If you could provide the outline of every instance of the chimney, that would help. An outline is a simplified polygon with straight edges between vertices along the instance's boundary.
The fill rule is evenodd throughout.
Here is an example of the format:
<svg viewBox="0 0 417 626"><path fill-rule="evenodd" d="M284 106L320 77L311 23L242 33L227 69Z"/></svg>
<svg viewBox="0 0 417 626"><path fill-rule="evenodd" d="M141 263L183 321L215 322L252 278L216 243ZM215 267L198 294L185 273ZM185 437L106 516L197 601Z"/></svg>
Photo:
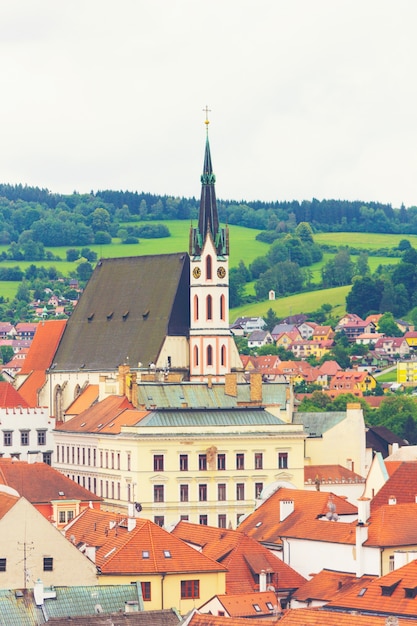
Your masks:
<svg viewBox="0 0 417 626"><path fill-rule="evenodd" d="M127 528L128 532L131 532L136 526L136 519L131 517L128 517L127 522Z"/></svg>
<svg viewBox="0 0 417 626"><path fill-rule="evenodd" d="M126 380L127 376L130 372L130 366L126 364L122 364L124 365L119 365L118 372L119 391L119 395L127 395L127 387Z"/></svg>
<svg viewBox="0 0 417 626"><path fill-rule="evenodd" d="M356 577L359 578L364 575L365 561L364 549L363 544L367 540L368 536L368 526L362 522L359 521L356 527Z"/></svg>
<svg viewBox="0 0 417 626"><path fill-rule="evenodd" d="M294 510L294 501L292 500L280 500L280 505L279 520L281 522L285 520Z"/></svg>
<svg viewBox="0 0 417 626"><path fill-rule="evenodd" d="M42 606L44 603L44 586L42 581L38 578L34 584L34 598L36 606Z"/></svg>
<svg viewBox="0 0 417 626"><path fill-rule="evenodd" d="M261 592L265 592L266 590L266 571L262 569L259 575L259 591Z"/></svg>
<svg viewBox="0 0 417 626"><path fill-rule="evenodd" d="M227 373L225 376L225 395L228 395L233 397L237 397L237 374L235 373Z"/></svg>
<svg viewBox="0 0 417 626"><path fill-rule="evenodd" d="M391 455L392 454L398 451L399 450L399 446L398 442L396 442L392 443Z"/></svg>
<svg viewBox="0 0 417 626"><path fill-rule="evenodd" d="M138 406L138 390L137 377L137 373L132 371L131 376L131 395L130 400L134 407L137 408Z"/></svg>
<svg viewBox="0 0 417 626"><path fill-rule="evenodd" d="M211 389L213 384L212 379L212 375L208 375L207 381L207 385L209 389Z"/></svg>
<svg viewBox="0 0 417 626"><path fill-rule="evenodd" d="M358 522L366 523L370 516L370 498L365 497L361 497L357 500L358 512Z"/></svg>
<svg viewBox="0 0 417 626"><path fill-rule="evenodd" d="M250 376L250 398L251 402L262 404L262 373L251 373Z"/></svg>

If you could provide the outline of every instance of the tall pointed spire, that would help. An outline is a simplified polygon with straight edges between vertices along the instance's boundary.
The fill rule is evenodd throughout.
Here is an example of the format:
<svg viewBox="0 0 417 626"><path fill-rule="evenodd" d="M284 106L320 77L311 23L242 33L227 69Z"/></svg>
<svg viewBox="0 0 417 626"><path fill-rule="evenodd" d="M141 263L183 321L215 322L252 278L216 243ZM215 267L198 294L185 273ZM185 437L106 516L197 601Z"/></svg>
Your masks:
<svg viewBox="0 0 417 626"><path fill-rule="evenodd" d="M190 245L190 254L195 255L200 255L205 241L208 234L210 234L216 249L218 255L222 255L227 254L227 231L219 227L219 222L215 190L215 176L213 172L208 134L208 127L209 123L208 116L209 108L205 107L206 117L206 139L203 170L201 177L201 181L202 185L199 211L198 228L192 230L192 235Z"/></svg>

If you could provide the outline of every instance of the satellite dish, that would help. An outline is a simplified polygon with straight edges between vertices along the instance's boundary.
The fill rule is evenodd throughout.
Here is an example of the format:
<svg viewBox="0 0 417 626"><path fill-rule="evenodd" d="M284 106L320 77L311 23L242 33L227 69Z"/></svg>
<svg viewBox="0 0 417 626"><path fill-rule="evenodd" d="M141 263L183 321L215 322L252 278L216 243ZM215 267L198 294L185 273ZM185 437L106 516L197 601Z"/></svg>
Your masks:
<svg viewBox="0 0 417 626"><path fill-rule="evenodd" d="M135 503L135 509L137 512L141 512L142 510L142 505L140 503L136 502Z"/></svg>

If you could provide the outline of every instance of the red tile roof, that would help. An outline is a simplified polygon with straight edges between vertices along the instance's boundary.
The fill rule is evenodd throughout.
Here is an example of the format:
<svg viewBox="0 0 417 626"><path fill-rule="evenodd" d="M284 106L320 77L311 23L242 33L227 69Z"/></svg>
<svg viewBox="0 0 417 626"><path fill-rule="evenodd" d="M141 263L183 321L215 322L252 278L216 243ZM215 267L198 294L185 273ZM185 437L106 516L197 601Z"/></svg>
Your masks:
<svg viewBox="0 0 417 626"><path fill-rule="evenodd" d="M261 542L268 542L281 543L281 536L301 537L306 538L311 535L323 537L323 524L326 524L325 541L340 541L348 543L355 543L355 532L350 523L332 523L317 518L325 517L329 510L329 504L330 498L338 515L347 515L351 516L357 514L357 508L343 498L331 493L325 492L292 489L281 487L268 498L245 519L239 525L238 529ZM281 522L279 521L280 501L294 501L294 511Z"/></svg>
<svg viewBox="0 0 417 626"><path fill-rule="evenodd" d="M33 504L49 503L53 500L63 499L68 500L78 500L82 502L97 501L103 501L101 497L97 496L50 466L44 463L30 463L9 458L0 458L0 483L11 487ZM64 496L60 497L59 492L63 492Z"/></svg>
<svg viewBox="0 0 417 626"><path fill-rule="evenodd" d="M19 387L19 391L28 403L28 405L34 407L38 405L38 392L42 388L46 381L46 371L52 364L54 356L65 327L66 320L48 320L37 325L37 329L21 370L18 375L28 375L23 384Z"/></svg>
<svg viewBox="0 0 417 626"><path fill-rule="evenodd" d="M417 546L417 527L416 523L417 515L417 502L410 504L401 504L385 505L381 506L374 511L369 519L368 538L364 545L384 547L398 547Z"/></svg>
<svg viewBox="0 0 417 626"><path fill-rule="evenodd" d="M117 514L91 509L85 509L67 528L66 537L73 537L72 541L97 547L96 564L104 574L129 575L164 572L165 573L226 572L225 566L198 552L170 533L148 520L136 518L136 527L128 531L126 517Z"/></svg>
<svg viewBox="0 0 417 626"><path fill-rule="evenodd" d="M366 480L358 474L340 465L313 465L304 467L304 483L315 483L318 478L322 484L327 483L333 484L334 483L362 483Z"/></svg>
<svg viewBox="0 0 417 626"><path fill-rule="evenodd" d="M0 518L1 520L16 503L18 501L19 497L0 491Z"/></svg>
<svg viewBox="0 0 417 626"><path fill-rule="evenodd" d="M355 589L359 587L358 591L376 577L372 576L363 576L358 578L353 574L324 569L316 574L296 591L291 597L300 602L321 601L326 603L334 599L336 595Z"/></svg>
<svg viewBox="0 0 417 626"><path fill-rule="evenodd" d="M28 374L35 370L45 370L51 366L53 358L66 325L66 320L48 320L37 325L37 329L21 372L23 374Z"/></svg>
<svg viewBox="0 0 417 626"><path fill-rule="evenodd" d="M394 615L398 617L411 617L416 618L417 614L417 561L415 560L408 564L395 570L384 576L373 580L363 587L363 591L360 592L356 589L349 592L329 603L328 607L338 611L342 609L346 611L372 612L381 615Z"/></svg>
<svg viewBox="0 0 417 626"><path fill-rule="evenodd" d="M389 626L385 617L373 615L362 615L355 613L353 616L351 612L344 613L328 610L324 607L319 609L294 609L286 612L279 622L279 625L286 626ZM397 622L398 626L415 626L416 621L411 619L404 619L400 618ZM395 622L391 624L394 626Z"/></svg>
<svg viewBox="0 0 417 626"><path fill-rule="evenodd" d="M22 407L26 408L30 406L29 405L24 398L10 383L6 382L0 381L0 408L13 408Z"/></svg>
<svg viewBox="0 0 417 626"><path fill-rule="evenodd" d="M77 415L83 411L89 408L98 400L99 396L99 385L89 384L80 394L69 406L65 411L66 415Z"/></svg>
<svg viewBox="0 0 417 626"><path fill-rule="evenodd" d="M229 530L189 523L181 520L171 533L191 545L201 547L202 553L225 565L228 570L226 577L226 590L228 594L249 593L259 588L258 583L258 576L262 570L268 570L271 574L270 582L276 589L289 591L297 588L305 582L304 578L258 542L238 530Z"/></svg>
<svg viewBox="0 0 417 626"><path fill-rule="evenodd" d="M263 615L270 615L277 614L281 612L281 608L277 603L277 597L274 591L256 592L251 593L222 594L216 596L219 601L227 613L231 617L255 617ZM256 610L255 605L261 609ZM268 607L267 602L272 607ZM204 609L204 605L199 609Z"/></svg>
<svg viewBox="0 0 417 626"><path fill-rule="evenodd" d="M397 504L410 503L415 503L417 495L417 461L409 461L400 463L386 462L386 467L390 476L386 483L381 488L371 501L371 511L376 510L379 506L387 504L390 497L395 496Z"/></svg>
<svg viewBox="0 0 417 626"><path fill-rule="evenodd" d="M121 396L111 395L72 418L66 422L57 424L55 429L70 432L120 432L121 425L125 423L123 419L123 414L125 410L133 410L136 415L136 422L149 412L136 410L125 396ZM117 428L115 429L116 419L117 421Z"/></svg>

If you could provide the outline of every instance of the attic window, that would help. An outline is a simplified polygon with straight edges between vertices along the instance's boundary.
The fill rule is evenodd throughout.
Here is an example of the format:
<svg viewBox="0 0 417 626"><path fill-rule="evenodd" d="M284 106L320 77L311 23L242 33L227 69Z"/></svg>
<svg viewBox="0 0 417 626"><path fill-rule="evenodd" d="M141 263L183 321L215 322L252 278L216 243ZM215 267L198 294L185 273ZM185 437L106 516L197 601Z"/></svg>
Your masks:
<svg viewBox="0 0 417 626"><path fill-rule="evenodd" d="M416 586L412 588L404 588L404 597L407 598L413 598L417 597L417 586Z"/></svg>
<svg viewBox="0 0 417 626"><path fill-rule="evenodd" d="M89 320L87 321L92 321L94 317L94 312L93 312L89 314L87 318Z"/></svg>
<svg viewBox="0 0 417 626"><path fill-rule="evenodd" d="M273 610L273 606L271 602L266 602L266 605L268 609L272 611Z"/></svg>
<svg viewBox="0 0 417 626"><path fill-rule="evenodd" d="M80 427L84 427L86 424L86 422L82 422L84 423L81 423Z"/></svg>
<svg viewBox="0 0 417 626"><path fill-rule="evenodd" d="M142 314L143 319L147 319L149 315L150 311L148 308L147 310L145 310Z"/></svg>
<svg viewBox="0 0 417 626"><path fill-rule="evenodd" d="M58 494L60 496L64 496L65 495L63 491L59 491Z"/></svg>
<svg viewBox="0 0 417 626"><path fill-rule="evenodd" d="M256 523L255 527L257 528L261 526L262 525L262 521L260 521Z"/></svg>
<svg viewBox="0 0 417 626"><path fill-rule="evenodd" d="M167 558L171 558L171 554L169 550L164 550L164 557Z"/></svg>
<svg viewBox="0 0 417 626"><path fill-rule="evenodd" d="M259 605L257 604L253 604L253 608L254 608L256 612L261 612L261 609Z"/></svg>
<svg viewBox="0 0 417 626"><path fill-rule="evenodd" d="M104 558L106 558L110 556L114 551L115 553L116 547L113 547L105 556L104 554Z"/></svg>
<svg viewBox="0 0 417 626"><path fill-rule="evenodd" d="M122 315L123 320L126 320L129 314L129 310L126 310Z"/></svg>
<svg viewBox="0 0 417 626"><path fill-rule="evenodd" d="M98 424L97 429L102 427L103 425L103 423L99 423L101 424Z"/></svg>
<svg viewBox="0 0 417 626"><path fill-rule="evenodd" d="M106 317L107 317L108 320L111 320L113 316L113 311L112 311L108 313Z"/></svg>
<svg viewBox="0 0 417 626"><path fill-rule="evenodd" d="M396 581L396 582L389 586L383 585L381 585L381 588L382 596L391 596L400 582L401 579L400 579Z"/></svg>
<svg viewBox="0 0 417 626"><path fill-rule="evenodd" d="M367 590L367 588L365 587L361 589L358 594L358 597L363 597L365 594Z"/></svg>
<svg viewBox="0 0 417 626"><path fill-rule="evenodd" d="M142 558L145 559L149 559L150 557L149 551L144 551L146 550L142 551Z"/></svg>

